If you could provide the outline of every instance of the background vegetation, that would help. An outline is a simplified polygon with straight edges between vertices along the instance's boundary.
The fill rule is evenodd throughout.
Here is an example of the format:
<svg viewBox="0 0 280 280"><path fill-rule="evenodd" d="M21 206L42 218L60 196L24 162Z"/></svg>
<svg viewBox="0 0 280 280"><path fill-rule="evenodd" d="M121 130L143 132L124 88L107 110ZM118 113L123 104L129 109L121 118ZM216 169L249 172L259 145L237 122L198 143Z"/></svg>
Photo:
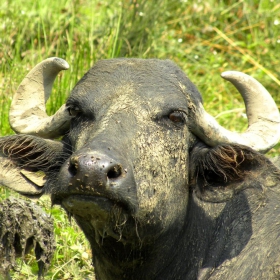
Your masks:
<svg viewBox="0 0 280 280"><path fill-rule="evenodd" d="M0 0L0 135L12 134L8 121L8 111L12 97L22 79L33 66L49 56L57 56L66 59L72 68L61 74L55 83L52 96L48 103L48 111L51 115L60 107L75 84L96 60L117 57L131 57L171 59L177 63L195 83L203 95L206 110L218 119L221 124L232 130L243 131L247 126L244 107L241 97L231 85L221 80L219 73L228 70L239 70L255 77L269 90L278 104L280 104L279 86L280 72L279 62L280 44L280 3L275 0L121 0L62 0L58 1L46 0ZM86 241L74 222L70 225L64 213L57 207L50 210L50 202L46 196L37 201L52 214L55 220L55 229L57 240L57 248L55 259L45 279L93 279L94 273L90 263L90 251ZM31 254L24 262L20 262L21 272L14 272L14 279L36 279L36 264ZM3 189L0 193L2 199L10 195L10 191ZM279 153L279 146L272 150L271 155Z"/></svg>

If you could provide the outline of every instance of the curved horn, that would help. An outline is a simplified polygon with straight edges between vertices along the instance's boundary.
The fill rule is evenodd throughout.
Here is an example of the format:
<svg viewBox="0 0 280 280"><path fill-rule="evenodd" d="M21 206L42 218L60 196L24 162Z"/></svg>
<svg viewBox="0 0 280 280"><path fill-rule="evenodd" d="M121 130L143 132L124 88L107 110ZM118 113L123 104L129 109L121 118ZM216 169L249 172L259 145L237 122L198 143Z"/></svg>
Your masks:
<svg viewBox="0 0 280 280"><path fill-rule="evenodd" d="M52 116L48 116L46 113L46 109L45 105L50 95L55 78L61 70L65 70L69 68L68 63L62 59L54 57L44 60L33 68L22 81L13 99L9 114L9 118L10 124L13 130L18 133L30 134L40 136L46 138L54 138L63 134L69 128L69 114L64 105Z"/></svg>
<svg viewBox="0 0 280 280"><path fill-rule="evenodd" d="M244 100L246 108L246 112L248 119L248 129L243 133L232 132L227 130L218 124L216 120L205 111L201 104L194 117L195 121L195 126L191 127L192 131L209 145L214 146L221 143L233 143L245 145L264 153L271 149L280 140L280 117L278 109L273 99L266 89L255 79L243 73L235 71L228 71L221 74L223 78L229 81L235 86L242 96Z"/></svg>

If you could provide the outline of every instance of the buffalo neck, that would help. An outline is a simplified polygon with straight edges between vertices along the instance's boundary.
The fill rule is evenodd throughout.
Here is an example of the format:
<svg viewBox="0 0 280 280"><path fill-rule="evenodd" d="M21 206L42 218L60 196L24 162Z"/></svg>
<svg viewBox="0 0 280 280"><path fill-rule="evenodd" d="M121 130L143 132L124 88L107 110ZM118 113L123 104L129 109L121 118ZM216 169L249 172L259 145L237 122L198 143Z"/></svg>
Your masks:
<svg viewBox="0 0 280 280"><path fill-rule="evenodd" d="M129 243L125 243L110 237L104 238L101 243L96 242L95 230L87 220L77 217L75 219L84 232L91 245L93 253L93 264L98 279L106 280L117 279L191 279L209 279L215 268L222 267L229 260L235 260L250 243L254 233L253 226L257 218L252 216L254 212L260 214L266 209L260 206L267 197L263 191L268 183L275 184L280 181L276 175L277 179L270 178L270 182L264 175L259 183L252 186L250 180L243 181L241 190L231 198L221 202L204 201L196 196L195 192L190 194L187 208L183 217L173 222L163 235L159 235L151 242L139 242L136 246Z"/></svg>
<svg viewBox="0 0 280 280"><path fill-rule="evenodd" d="M107 237L102 240L101 244L96 243L95 231L88 222L75 216L77 222L84 232L91 245L93 253L93 263L98 280L99 279L105 280L118 279L178 279L178 275L189 275L187 279L191 279L197 275L198 267L203 262L210 237L203 229L212 227L213 221L204 219L203 211L192 202L191 202L184 218L184 223L175 221L169 229L163 234L159 236L151 242L140 242L136 245L126 244L113 238Z"/></svg>

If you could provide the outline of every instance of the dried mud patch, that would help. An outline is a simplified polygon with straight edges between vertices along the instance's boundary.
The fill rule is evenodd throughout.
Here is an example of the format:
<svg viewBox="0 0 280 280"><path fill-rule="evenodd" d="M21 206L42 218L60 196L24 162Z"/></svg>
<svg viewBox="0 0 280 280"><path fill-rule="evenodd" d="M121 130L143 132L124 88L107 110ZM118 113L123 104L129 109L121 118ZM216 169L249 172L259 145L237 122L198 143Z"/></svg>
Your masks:
<svg viewBox="0 0 280 280"><path fill-rule="evenodd" d="M23 258L25 254L29 253L33 247L38 263L39 270L38 275L39 280L49 266L55 249L55 240L53 230L53 219L45 213L42 209L33 202L11 197L5 200L0 203L0 279L3 275L5 278L8 274L10 269L18 269L16 262L16 258L19 257Z"/></svg>

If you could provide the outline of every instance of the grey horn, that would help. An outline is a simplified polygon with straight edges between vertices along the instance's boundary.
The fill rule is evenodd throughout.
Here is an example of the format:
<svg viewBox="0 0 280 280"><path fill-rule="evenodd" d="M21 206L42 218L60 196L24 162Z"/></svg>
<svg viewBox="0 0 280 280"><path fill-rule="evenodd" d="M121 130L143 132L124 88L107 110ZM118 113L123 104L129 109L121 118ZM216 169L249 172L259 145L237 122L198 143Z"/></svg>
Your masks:
<svg viewBox="0 0 280 280"><path fill-rule="evenodd" d="M61 70L65 70L69 68L68 63L62 59L54 57L44 60L33 68L22 81L13 99L10 110L9 117L10 124L15 132L34 135L46 138L55 138L65 133L69 126L69 114L64 104L53 116L48 116L46 112L46 108L45 104L49 98L55 78Z"/></svg>
<svg viewBox="0 0 280 280"><path fill-rule="evenodd" d="M260 152L265 153L278 143L280 136L280 117L278 109L273 99L266 89L255 79L243 73L235 71L228 71L221 74L221 76L232 83L237 89L243 97L246 108L246 112L248 119L248 129L243 133L232 132L219 125L216 120L205 111L201 104L194 116L194 126L191 128L193 132L210 146L214 146L221 143L234 143L248 146Z"/></svg>

